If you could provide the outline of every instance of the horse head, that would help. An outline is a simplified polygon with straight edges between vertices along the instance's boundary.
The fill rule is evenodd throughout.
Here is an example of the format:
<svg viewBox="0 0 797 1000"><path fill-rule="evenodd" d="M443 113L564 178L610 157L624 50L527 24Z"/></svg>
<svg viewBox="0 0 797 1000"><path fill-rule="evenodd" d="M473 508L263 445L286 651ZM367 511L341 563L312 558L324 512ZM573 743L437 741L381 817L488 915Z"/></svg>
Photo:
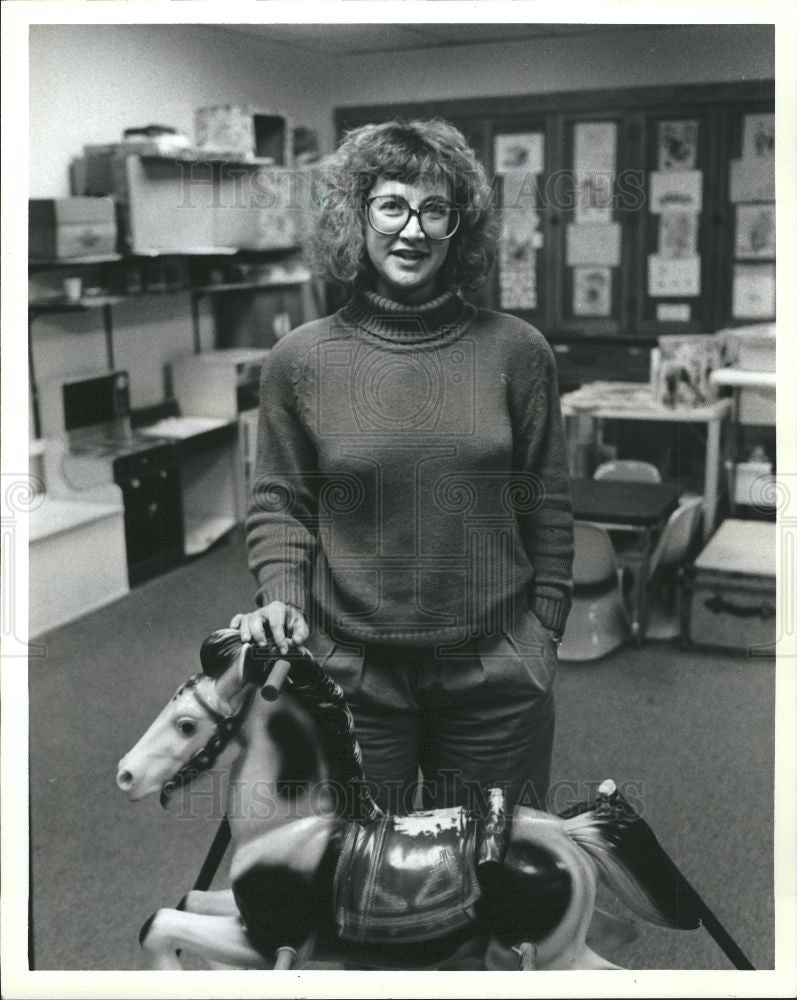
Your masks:
<svg viewBox="0 0 797 1000"><path fill-rule="evenodd" d="M247 709L251 685L247 675L247 665L252 649L241 643L236 630L224 629L212 633L203 643L200 652L201 672L193 675L183 682L135 746L118 762L117 785L134 801L161 790L163 805L174 790L208 768L239 729Z"/></svg>
<svg viewBox="0 0 797 1000"><path fill-rule="evenodd" d="M206 638L200 650L201 673L193 675L181 685L139 741L118 763L117 784L134 801L158 791L165 807L176 790L207 770L233 740L243 744L254 738L259 777L265 782L271 775L282 796L324 780L337 799L336 811L352 813L368 820L379 813L363 780L361 753L353 732L353 721L340 688L304 649L292 646L287 655L282 657L273 641L261 648L242 643L236 629L219 629ZM259 688L257 729L247 722L254 695ZM283 686L289 697L277 699Z"/></svg>

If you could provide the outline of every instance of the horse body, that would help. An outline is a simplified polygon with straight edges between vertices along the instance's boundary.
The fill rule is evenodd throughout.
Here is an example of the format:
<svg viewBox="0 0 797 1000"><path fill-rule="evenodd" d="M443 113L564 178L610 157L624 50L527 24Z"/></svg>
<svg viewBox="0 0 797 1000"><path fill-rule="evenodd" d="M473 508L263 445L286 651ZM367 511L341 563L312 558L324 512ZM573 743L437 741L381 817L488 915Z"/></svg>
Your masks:
<svg viewBox="0 0 797 1000"><path fill-rule="evenodd" d="M288 681L285 695L272 702L255 695L265 679L233 632L223 630L213 635L210 653L203 647L203 674L183 684L141 740L119 763L117 782L133 801L160 789L164 805L177 788L217 761L230 769L231 890L189 894L178 909L160 909L143 927L140 940L153 968L179 969L181 949L197 952L211 963L247 968L287 967L323 956L370 968L499 968L556 969L617 968L587 945L587 935L629 939L629 924L595 910L597 867L637 914L667 926L698 926L681 899L664 903L625 871L615 879L616 853L585 810L568 820L519 806L505 827L466 817L465 811L443 810L401 818L383 818L362 784L357 746L341 726L349 711L333 701L336 685L324 677L319 712L307 712L307 686ZM479 878L459 920L450 906L445 912L452 921L413 940L412 932L438 886L455 890L468 864ZM339 913L346 897L362 905L362 920L348 937ZM387 907L381 926L372 915L380 902ZM453 835L467 820L471 837ZM440 868L453 863L448 883ZM358 803L360 815L351 819L352 802ZM289 677L302 673L294 663Z"/></svg>

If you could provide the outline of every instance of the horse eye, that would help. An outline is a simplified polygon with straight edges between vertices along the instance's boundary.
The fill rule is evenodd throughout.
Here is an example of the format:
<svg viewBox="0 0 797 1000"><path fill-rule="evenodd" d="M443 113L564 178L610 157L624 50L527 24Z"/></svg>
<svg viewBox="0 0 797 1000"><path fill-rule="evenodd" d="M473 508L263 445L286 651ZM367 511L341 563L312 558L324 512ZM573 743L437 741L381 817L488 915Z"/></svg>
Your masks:
<svg viewBox="0 0 797 1000"><path fill-rule="evenodd" d="M184 737L191 737L197 732L197 725L195 721L185 717L177 722L177 729Z"/></svg>

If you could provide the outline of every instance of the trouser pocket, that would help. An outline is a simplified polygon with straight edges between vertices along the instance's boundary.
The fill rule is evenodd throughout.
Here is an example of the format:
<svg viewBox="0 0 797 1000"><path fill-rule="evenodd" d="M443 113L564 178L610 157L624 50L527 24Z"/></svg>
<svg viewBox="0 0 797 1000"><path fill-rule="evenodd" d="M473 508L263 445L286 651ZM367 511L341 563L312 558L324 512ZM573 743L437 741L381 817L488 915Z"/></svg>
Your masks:
<svg viewBox="0 0 797 1000"><path fill-rule="evenodd" d="M347 699L355 697L361 688L364 662L364 647L336 642L327 633L315 633L307 639L306 646L323 669L338 683Z"/></svg>
<svg viewBox="0 0 797 1000"><path fill-rule="evenodd" d="M506 634L506 642L514 652L522 674L528 683L541 694L547 694L552 688L556 673L557 645L552 633L547 629L532 611L527 611L518 621L516 627Z"/></svg>

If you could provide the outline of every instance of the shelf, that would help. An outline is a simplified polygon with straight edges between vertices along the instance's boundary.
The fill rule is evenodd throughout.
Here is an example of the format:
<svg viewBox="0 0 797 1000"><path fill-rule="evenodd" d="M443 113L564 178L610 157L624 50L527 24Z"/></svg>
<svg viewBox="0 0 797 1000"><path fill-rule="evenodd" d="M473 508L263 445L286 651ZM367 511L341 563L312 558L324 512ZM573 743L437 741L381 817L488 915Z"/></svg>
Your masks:
<svg viewBox="0 0 797 1000"><path fill-rule="evenodd" d="M239 252L239 248L220 246L202 246L198 247L184 247L145 249L134 249L127 258L142 258L151 259L169 256L232 256Z"/></svg>
<svg viewBox="0 0 797 1000"><path fill-rule="evenodd" d="M132 149L119 151L124 155L137 155L143 160L184 163L200 163L219 164L233 166L248 166L257 167L264 166L285 169L289 169L281 164L276 163L273 157L262 157L242 158L231 153L227 156L221 151L204 154L199 150L189 150L184 154L176 153L171 155L167 154Z"/></svg>
<svg viewBox="0 0 797 1000"><path fill-rule="evenodd" d="M235 527L237 522L234 516L222 516L192 517L185 518L184 550L186 556L197 555L205 551L213 544Z"/></svg>
<svg viewBox="0 0 797 1000"><path fill-rule="evenodd" d="M38 507L31 510L29 521L29 542L34 543L57 534L69 531L105 518L121 516L124 512L121 500L116 505L105 502L94 502L89 499L55 498L45 494L43 503Z"/></svg>
<svg viewBox="0 0 797 1000"><path fill-rule="evenodd" d="M127 297L119 296L97 296L95 297L85 297L77 301L73 301L62 298L56 298L35 299L30 301L28 307L30 312L41 314L72 313L85 312L91 310L115 305L127 300Z"/></svg>
<svg viewBox="0 0 797 1000"><path fill-rule="evenodd" d="M729 367L714 370L709 377L712 383L723 386L739 387L776 388L776 372L770 372L747 370Z"/></svg>
<svg viewBox="0 0 797 1000"><path fill-rule="evenodd" d="M199 286L192 289L196 294L214 294L247 290L252 290L298 286L306 283L309 279L309 274L300 278L286 279L278 281L256 282L223 283Z"/></svg>
<svg viewBox="0 0 797 1000"><path fill-rule="evenodd" d="M119 254L114 253L110 254L62 259L44 259L30 258L28 262L29 269L34 270L43 270L59 268L66 268L78 266L88 266L116 262L123 260L123 256Z"/></svg>

